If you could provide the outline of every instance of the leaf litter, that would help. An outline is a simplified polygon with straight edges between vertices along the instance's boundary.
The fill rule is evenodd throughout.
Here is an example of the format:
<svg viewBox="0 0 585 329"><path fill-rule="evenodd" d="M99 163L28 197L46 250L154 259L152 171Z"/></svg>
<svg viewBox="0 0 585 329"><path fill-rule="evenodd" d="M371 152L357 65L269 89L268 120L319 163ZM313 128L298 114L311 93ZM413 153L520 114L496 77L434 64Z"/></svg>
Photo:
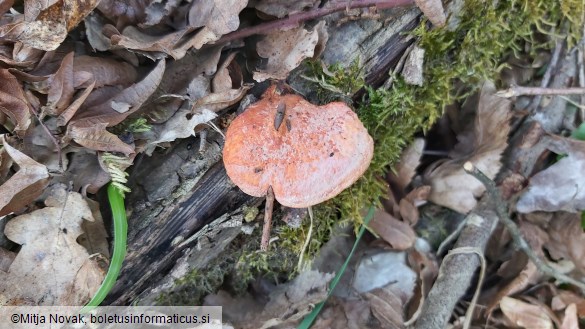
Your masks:
<svg viewBox="0 0 585 329"><path fill-rule="evenodd" d="M107 235L97 203L81 194L95 194L112 178L104 158L108 151L124 156L129 167L139 153L151 154L157 148L202 132L223 116L225 109L232 109L253 89L246 81L284 80L305 59L318 58L329 38L324 19L309 27L300 25L259 37L253 45L243 41L220 42L221 38L241 28L250 10L260 19L283 18L316 8L318 1L253 1L227 0L184 2L175 1L63 0L45 2L29 0L17 12L12 1L0 1L0 63L0 122L4 128L0 155L0 212L7 222L4 231L8 239L22 246L18 253L2 249L2 304L84 305L101 282L104 272L93 253L108 256ZM314 328L347 327L363 328L374 323L380 328L397 328L416 315L438 273L439 260L421 236L420 222L426 220L426 207L440 205L461 213L473 211L486 188L462 170L462 164L469 160L492 179L504 168L502 155L509 144L512 102L495 96L494 84L485 82L475 104L464 104L462 111L474 113L473 121L460 114L458 126L468 127L457 132L458 143L444 161L424 162L424 140L416 140L385 179L389 191L370 226L371 236L363 245L343 284L316 322ZM585 245L580 213L583 209L583 142L551 133L544 138L534 138L534 144L561 156L528 176L506 176L505 185L510 197L521 191L515 210L522 213L520 227L535 253L557 268L578 278L585 275ZM488 277L498 283L485 288L480 299L488 308L493 322L505 327L546 328L576 328L585 311L583 295L572 288L548 283L523 253L510 251L509 237L504 232L488 252L494 265ZM260 301L252 294L237 298L224 291L209 295L205 302L222 305L235 323L245 320L250 328L293 326L327 295L327 285L332 276L323 271L305 271L289 283L271 288L268 299ZM534 61L509 60L508 79L525 84L550 58L542 51ZM445 23L445 13L436 1L415 1L437 27ZM412 83L423 84L422 48L412 55L414 73L403 72ZM145 131L120 132L140 118L151 127ZM244 55L234 49L247 45L256 53ZM329 272L342 262L327 258ZM551 159L547 150L540 159ZM332 238L332 249L340 248Z"/></svg>

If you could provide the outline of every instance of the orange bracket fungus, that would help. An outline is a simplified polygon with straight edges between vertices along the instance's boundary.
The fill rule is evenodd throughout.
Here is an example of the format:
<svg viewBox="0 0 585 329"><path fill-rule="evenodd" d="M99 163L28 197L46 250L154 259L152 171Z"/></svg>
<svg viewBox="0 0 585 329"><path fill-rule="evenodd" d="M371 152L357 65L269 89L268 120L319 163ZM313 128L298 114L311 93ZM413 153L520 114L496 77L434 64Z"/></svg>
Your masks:
<svg viewBox="0 0 585 329"><path fill-rule="evenodd" d="M223 160L228 176L243 192L256 197L267 196L265 220L261 249L267 250L271 223L272 203L275 199L284 206L295 208L309 207L332 198L355 182L367 170L373 155L373 140L355 113L343 102L335 102L320 106L313 105L300 96L292 94L282 95L276 86L271 86L264 94L261 100L253 104L232 122L227 131L223 155Z"/></svg>

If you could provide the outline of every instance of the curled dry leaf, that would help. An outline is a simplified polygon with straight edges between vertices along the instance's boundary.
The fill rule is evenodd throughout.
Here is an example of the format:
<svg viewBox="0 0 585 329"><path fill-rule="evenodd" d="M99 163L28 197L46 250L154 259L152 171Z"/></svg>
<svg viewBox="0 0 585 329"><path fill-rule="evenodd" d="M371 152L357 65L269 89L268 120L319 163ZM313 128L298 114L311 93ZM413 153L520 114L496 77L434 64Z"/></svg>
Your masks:
<svg viewBox="0 0 585 329"><path fill-rule="evenodd" d="M225 293L209 295L205 298L205 305L220 305L224 306L223 318L229 321L240 324L239 328L246 329L269 328L288 328L292 327L311 311L314 305L324 300L327 295L328 283L335 275L316 271L307 271L299 274L297 278L285 284L276 287L270 294L268 302L264 304L253 299L249 296L234 298Z"/></svg>
<svg viewBox="0 0 585 329"><path fill-rule="evenodd" d="M534 305L509 297L503 297L500 303L500 307L505 316L516 326L533 329L554 329L552 321L548 316L546 312L542 310L540 306Z"/></svg>
<svg viewBox="0 0 585 329"><path fill-rule="evenodd" d="M325 21L320 21L311 32L301 27L282 32L273 33L266 36L264 39L257 43L257 51L259 56L268 59L266 67L255 72L253 76L256 81L260 82L269 79L278 79L283 80L288 76L289 72L296 68L304 59L315 57L319 55L318 51L324 49L328 36L325 25Z"/></svg>
<svg viewBox="0 0 585 329"><path fill-rule="evenodd" d="M161 81L165 68L165 60L160 60L153 70L141 81L125 89L121 92L107 100L91 107L78 111L70 125L76 125L80 127L87 127L96 123L105 123L108 128L121 122L131 114L139 110L142 105L157 88ZM123 113L120 113L112 108L114 106L122 106L128 110Z"/></svg>
<svg viewBox="0 0 585 329"><path fill-rule="evenodd" d="M556 260L564 259L572 261L581 274L585 274L585 233L582 228L580 214L562 212L558 212L550 221L548 232L550 239L545 245L552 258Z"/></svg>
<svg viewBox="0 0 585 329"><path fill-rule="evenodd" d="M560 329L579 329L579 320L577 314L577 306L574 304L570 304L565 310L565 311L562 323Z"/></svg>
<svg viewBox="0 0 585 329"><path fill-rule="evenodd" d="M403 68L401 74L404 79L406 83L413 85L422 86L424 81L423 78L423 70L424 58L425 50L417 46L414 46L408 55Z"/></svg>
<svg viewBox="0 0 585 329"><path fill-rule="evenodd" d="M169 55L175 59L179 59L183 57L188 49L184 47L177 47L183 36L192 31L189 29L184 29L159 36L155 36L145 33L133 26L128 26L121 33L111 25L106 25L103 30L105 35L110 37L112 45L139 52L143 55L152 59L162 59Z"/></svg>
<svg viewBox="0 0 585 329"><path fill-rule="evenodd" d="M459 142L456 146L451 159L429 169L425 175L425 180L431 187L430 201L462 213L468 213L477 203L476 198L480 197L485 190L483 184L463 170L463 163L470 161L492 180L501 168L500 156L507 146L507 139L510 128L509 123L511 102L506 99L495 96L495 86L490 82L485 82L480 93L479 103L475 120L471 130L458 136Z"/></svg>
<svg viewBox="0 0 585 329"><path fill-rule="evenodd" d="M558 211L579 212L585 210L585 142L568 138L558 137L548 137L549 144L548 148L557 154L566 155L554 164L546 169L538 173L530 179L529 185L527 190L519 199L516 206L517 211L524 213L536 211L547 211L551 212Z"/></svg>
<svg viewBox="0 0 585 329"><path fill-rule="evenodd" d="M119 152L128 155L134 153L134 147L121 141L117 136L111 133L106 130L107 124L91 118L83 121L77 121L68 125L64 141L72 140L81 145L90 149L94 150L112 152Z"/></svg>
<svg viewBox="0 0 585 329"><path fill-rule="evenodd" d="M147 0L101 0L97 7L105 16L113 21L115 21L117 26L125 26L126 24L137 23L141 22L145 17L145 9L151 1Z"/></svg>
<svg viewBox="0 0 585 329"><path fill-rule="evenodd" d="M0 135L0 141L3 145L3 152L6 152L10 157L20 168L17 172L0 186L0 216L16 211L29 204L34 200L42 193L44 188L47 184L48 172L45 166L40 164L8 144L4 135Z"/></svg>
<svg viewBox="0 0 585 329"><path fill-rule="evenodd" d="M67 192L63 189L54 189L45 201L46 207L28 214L18 216L7 223L4 232L9 239L23 246L6 274L0 271L0 294L2 298L0 304L17 305L19 301L27 300L34 305L82 305L87 302L100 285L103 278L103 272L89 260L89 254L76 240L82 232L81 225L84 220L93 220L91 211L87 204L80 194L72 192Z"/></svg>
<svg viewBox="0 0 585 329"><path fill-rule="evenodd" d="M31 47L47 51L55 50L66 38L68 31L72 30L86 16L97 6L99 0L58 0L37 13L35 12L38 8L36 1L25 1L25 15L21 15L15 16L13 22L4 25L0 27L0 37L13 41L19 41Z"/></svg>
<svg viewBox="0 0 585 329"><path fill-rule="evenodd" d="M0 79L2 82L0 85L0 111L10 118L11 123L15 125L14 130L16 134L22 137L25 133L31 122L31 112L32 110L26 98L20 83L7 69L0 69Z"/></svg>
<svg viewBox="0 0 585 329"><path fill-rule="evenodd" d="M246 6L249 0L212 0L208 1L200 1L194 2L189 12L189 23L190 27L195 28L202 27L192 39L186 43L190 46L199 49L204 45L218 40L223 35L236 30L239 26L239 14Z"/></svg>
<svg viewBox="0 0 585 329"><path fill-rule="evenodd" d="M135 68L131 65L127 63L117 61L113 59L107 58L88 56L79 56L74 58L73 67L75 72L90 72L95 80L95 87L98 88L107 85L111 86L118 85L126 86L135 82L138 76Z"/></svg>
<svg viewBox="0 0 585 329"><path fill-rule="evenodd" d="M319 5L320 1L316 0L285 1L281 0L251 0L248 6L252 7L261 12L265 14L280 18L297 13L301 12L308 8L312 8Z"/></svg>
<svg viewBox="0 0 585 329"><path fill-rule="evenodd" d="M386 212L381 210L376 210L375 214L368 227L371 229L389 244L393 248L397 250L404 250L409 248L413 245L416 238L416 235L413 229L406 223L395 218Z"/></svg>
<svg viewBox="0 0 585 329"><path fill-rule="evenodd" d="M440 27L444 26L446 22L446 17L441 0L415 0L416 5L423 13L429 20L433 25Z"/></svg>

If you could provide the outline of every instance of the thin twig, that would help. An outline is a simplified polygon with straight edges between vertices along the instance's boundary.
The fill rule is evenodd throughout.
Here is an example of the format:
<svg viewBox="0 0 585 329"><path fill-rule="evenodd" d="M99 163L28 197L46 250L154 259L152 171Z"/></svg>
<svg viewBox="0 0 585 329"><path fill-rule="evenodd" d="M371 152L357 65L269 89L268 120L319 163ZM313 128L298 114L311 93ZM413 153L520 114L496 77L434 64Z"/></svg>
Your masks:
<svg viewBox="0 0 585 329"><path fill-rule="evenodd" d="M265 208L264 224L262 233L261 244L261 251L267 251L269 246L271 229L272 225L272 216L275 197L272 187L270 185L267 192Z"/></svg>
<svg viewBox="0 0 585 329"><path fill-rule="evenodd" d="M312 237L313 225L313 216L312 207L310 206L309 205L308 210L310 220L310 224L306 239L304 243L300 254L299 259L297 266L297 270L300 274L303 268L303 265L304 255L310 243Z"/></svg>
<svg viewBox="0 0 585 329"><path fill-rule="evenodd" d="M293 14L285 18L279 19L254 26L241 29L225 35L213 44L220 44L235 40L237 40L258 34L268 34L276 30L283 29L288 29L298 27L302 22L319 18L337 12L349 9L375 7L378 9L386 9L414 4L414 0L352 0L354 1L331 3L329 7L315 9L305 12Z"/></svg>
<svg viewBox="0 0 585 329"><path fill-rule="evenodd" d="M564 38L557 39L554 51L548 66L542 79L540 87L544 88L548 86L552 77L552 74L557 65L559 61L561 52L563 48L564 42ZM538 95L530 103L527 109L531 112L535 111L540 103L542 96ZM565 24L563 27L563 31L567 30L568 26Z"/></svg>
<svg viewBox="0 0 585 329"><path fill-rule="evenodd" d="M497 214L499 218L509 232L515 244L520 250L526 254L540 272L550 276L561 282L565 282L576 286L585 291L585 283L574 279L564 274L557 271L538 257L530 247L524 238L517 225L509 218L506 203L502 198L500 193L494 182L469 161L464 164L464 170L477 179L486 187L486 191L490 196L494 202Z"/></svg>
<svg viewBox="0 0 585 329"><path fill-rule="evenodd" d="M555 88L529 87L519 86L514 85L506 90L498 91L496 94L496 96L507 98L519 96L524 95L581 95L585 94L585 87Z"/></svg>

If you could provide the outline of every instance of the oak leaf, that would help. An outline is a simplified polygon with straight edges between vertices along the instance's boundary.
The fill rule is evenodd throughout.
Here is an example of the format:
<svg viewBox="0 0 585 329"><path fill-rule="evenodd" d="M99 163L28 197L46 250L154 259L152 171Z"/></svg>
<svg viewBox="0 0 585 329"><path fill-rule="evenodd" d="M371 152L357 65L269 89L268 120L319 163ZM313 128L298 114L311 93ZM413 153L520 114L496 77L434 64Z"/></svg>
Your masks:
<svg viewBox="0 0 585 329"><path fill-rule="evenodd" d="M16 135L23 136L31 122L31 112L32 110L25 96L20 82L6 69L0 69L0 80L3 82L0 85L0 111L7 115L15 126L14 128Z"/></svg>
<svg viewBox="0 0 585 329"><path fill-rule="evenodd" d="M4 232L7 238L23 246L6 274L0 271L0 294L2 298L1 304L19 305L19 301L27 300L34 305L82 305L88 301L100 285L104 275L103 271L89 259L89 255L85 248L78 244L76 240L82 233L81 226L84 220L93 221L91 210L80 194L73 192L67 192L63 189L51 190L50 196L45 200L46 207L10 220L6 225Z"/></svg>
<svg viewBox="0 0 585 329"><path fill-rule="evenodd" d="M40 195L47 184L48 173L47 169L44 165L40 164L8 144L5 135L0 135L0 141L3 145L2 152L6 152L9 157L17 164L20 169L11 177L0 186L0 216L19 210L30 203Z"/></svg>

